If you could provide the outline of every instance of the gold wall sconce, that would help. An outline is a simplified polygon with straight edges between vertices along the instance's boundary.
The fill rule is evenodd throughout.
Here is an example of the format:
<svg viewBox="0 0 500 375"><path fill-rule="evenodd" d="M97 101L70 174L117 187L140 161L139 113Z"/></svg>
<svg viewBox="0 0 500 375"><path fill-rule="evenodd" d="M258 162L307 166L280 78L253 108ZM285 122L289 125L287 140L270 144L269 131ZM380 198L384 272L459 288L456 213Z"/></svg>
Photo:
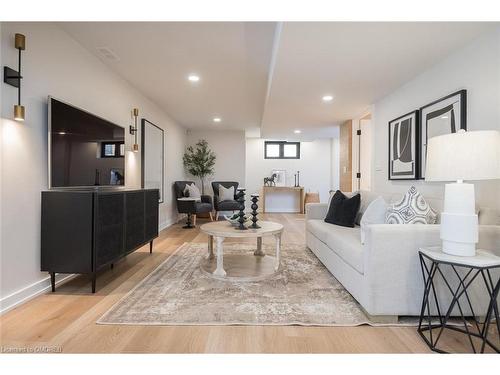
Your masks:
<svg viewBox="0 0 500 375"><path fill-rule="evenodd" d="M135 139L132 150L133 152L137 152L139 151L138 138L138 130L137 119L139 114L139 110L138 108L134 108L133 110L134 122L134 126L131 125L129 129L130 134L131 134L135 135Z"/></svg>
<svg viewBox="0 0 500 375"><path fill-rule="evenodd" d="M21 51L25 50L25 35L17 33L15 35L15 48L18 49L18 71L4 65L4 82L18 89L18 101L14 108L14 119L17 121L24 121L25 117L25 107L21 105L21 82L22 78L21 71Z"/></svg>

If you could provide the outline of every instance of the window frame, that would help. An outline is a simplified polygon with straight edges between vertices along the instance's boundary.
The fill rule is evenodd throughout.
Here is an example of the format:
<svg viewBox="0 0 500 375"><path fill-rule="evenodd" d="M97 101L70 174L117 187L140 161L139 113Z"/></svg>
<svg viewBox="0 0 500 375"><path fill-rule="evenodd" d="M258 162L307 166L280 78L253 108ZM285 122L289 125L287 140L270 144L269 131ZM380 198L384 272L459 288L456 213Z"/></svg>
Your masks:
<svg viewBox="0 0 500 375"><path fill-rule="evenodd" d="M300 142L277 141L265 141L264 146L264 159L300 159L301 156L300 151ZM297 156L289 157L284 156L284 151L285 145L296 145L296 155ZM276 157L267 155L267 146L270 145L278 145L279 147L279 156Z"/></svg>

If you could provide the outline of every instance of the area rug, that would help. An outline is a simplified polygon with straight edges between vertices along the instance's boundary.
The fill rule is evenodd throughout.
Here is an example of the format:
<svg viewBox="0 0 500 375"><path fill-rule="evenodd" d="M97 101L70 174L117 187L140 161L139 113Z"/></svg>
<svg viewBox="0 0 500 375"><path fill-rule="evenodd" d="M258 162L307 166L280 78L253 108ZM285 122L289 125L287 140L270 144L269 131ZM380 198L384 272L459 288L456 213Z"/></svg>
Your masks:
<svg viewBox="0 0 500 375"><path fill-rule="evenodd" d="M305 245L286 244L282 246L282 254L281 271L265 280L254 282L240 282L217 280L206 274L200 269L200 265L207 253L207 245L199 243L185 243L98 320L97 324L158 325L292 325L315 326L355 326L364 324L379 325L384 324L372 324L355 300L329 272ZM251 256L254 249L250 244L229 244L225 245L225 254L246 252ZM417 321L413 318L392 325L415 325ZM273 248L267 248L269 253L273 253Z"/></svg>

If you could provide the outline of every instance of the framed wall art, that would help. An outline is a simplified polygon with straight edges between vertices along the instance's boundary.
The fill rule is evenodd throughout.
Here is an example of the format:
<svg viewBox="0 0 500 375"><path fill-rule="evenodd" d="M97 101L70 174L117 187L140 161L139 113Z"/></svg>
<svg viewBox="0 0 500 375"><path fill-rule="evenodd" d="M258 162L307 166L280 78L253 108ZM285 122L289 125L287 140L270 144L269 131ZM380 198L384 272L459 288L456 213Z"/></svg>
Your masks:
<svg viewBox="0 0 500 375"><path fill-rule="evenodd" d="M419 178L425 178L427 142L430 138L441 135L454 133L461 129L467 130L467 126L466 122L467 94L466 90L461 90L426 105L420 108L420 125L419 129L420 145L420 165Z"/></svg>
<svg viewBox="0 0 500 375"><path fill-rule="evenodd" d="M418 178L418 136L419 110L408 113L389 122L389 148L388 171L388 180L413 180Z"/></svg>

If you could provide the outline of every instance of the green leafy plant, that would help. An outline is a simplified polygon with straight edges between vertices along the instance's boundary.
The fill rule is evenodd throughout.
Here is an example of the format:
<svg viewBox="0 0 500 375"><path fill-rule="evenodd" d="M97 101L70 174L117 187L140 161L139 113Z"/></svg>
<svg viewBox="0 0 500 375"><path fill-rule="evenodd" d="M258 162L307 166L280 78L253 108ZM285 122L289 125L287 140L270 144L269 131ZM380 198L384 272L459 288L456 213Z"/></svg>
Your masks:
<svg viewBox="0 0 500 375"><path fill-rule="evenodd" d="M215 168L214 169L216 157L215 153L210 149L206 140L202 139L196 143L195 147L191 146L187 147L185 154L184 152L183 161L184 165L188 172L192 175L199 178L201 183L201 191L204 195L204 186L206 177L214 174Z"/></svg>

